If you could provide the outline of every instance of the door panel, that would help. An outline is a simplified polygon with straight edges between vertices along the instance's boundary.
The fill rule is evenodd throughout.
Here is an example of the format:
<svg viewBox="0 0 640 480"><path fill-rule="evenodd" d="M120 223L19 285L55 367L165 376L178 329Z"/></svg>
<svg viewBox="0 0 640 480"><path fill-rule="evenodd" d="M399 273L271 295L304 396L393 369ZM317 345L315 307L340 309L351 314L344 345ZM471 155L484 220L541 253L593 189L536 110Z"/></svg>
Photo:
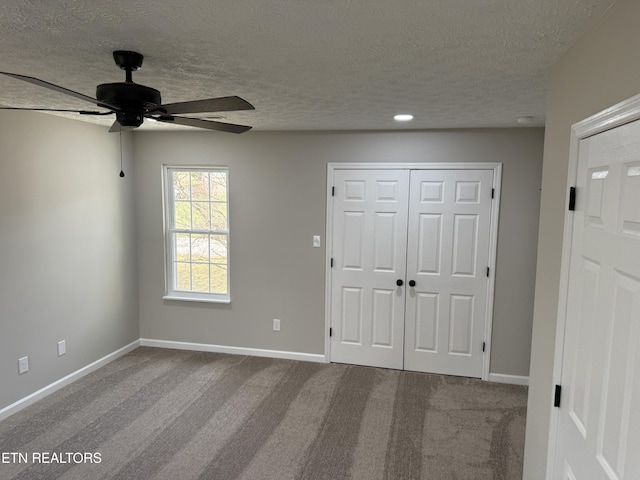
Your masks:
<svg viewBox="0 0 640 480"><path fill-rule="evenodd" d="M331 341L331 361L401 369L403 364L404 286L398 288L396 281L405 278L409 170L336 170L334 178L335 191L333 216L334 220L331 319L333 334Z"/></svg>
<svg viewBox="0 0 640 480"><path fill-rule="evenodd" d="M397 258L396 252L397 248L396 242L397 236L396 222L398 221L398 212L374 212L374 226L372 239L374 240L373 267L373 272L396 272L398 267L396 264Z"/></svg>
<svg viewBox="0 0 640 480"><path fill-rule="evenodd" d="M407 260L407 280L415 280L416 286L406 290L405 369L411 370L476 377L482 377L483 358L482 345L484 338L488 285L485 271L488 265L493 175L492 170L412 170L410 189Z"/></svg>
<svg viewBox="0 0 640 480"><path fill-rule="evenodd" d="M439 313L438 304L439 306L439 295L436 293L423 293L416 294L416 316L413 318L415 331L414 350L418 351L437 352L438 323Z"/></svg>
<svg viewBox="0 0 640 480"><path fill-rule="evenodd" d="M474 316L474 297L467 295L458 295L452 294L450 297L451 300L449 326L450 325L448 354L454 354L471 355L471 346Z"/></svg>
<svg viewBox="0 0 640 480"><path fill-rule="evenodd" d="M640 387L640 196L640 122L634 122L580 141L578 158L577 183L578 200L574 211L562 371L563 400L560 405L553 478L606 479L628 480L640 478Z"/></svg>
<svg viewBox="0 0 640 480"><path fill-rule="evenodd" d="M476 250L478 243L478 234L477 227L478 215L461 215L455 214L454 219L453 248L453 254L452 276L475 276L476 262Z"/></svg>
<svg viewBox="0 0 640 480"><path fill-rule="evenodd" d="M417 272L424 274L429 274L438 275L440 272L440 255L442 214L420 214L418 218L419 225L418 228L418 249Z"/></svg>
<svg viewBox="0 0 640 480"><path fill-rule="evenodd" d="M372 345L384 347L392 347L393 335L394 303L394 292L391 290L373 289L373 313L374 311L373 326Z"/></svg>
<svg viewBox="0 0 640 480"><path fill-rule="evenodd" d="M342 343L347 344L351 344L362 345L362 288L354 287L342 287L341 329L338 329Z"/></svg>

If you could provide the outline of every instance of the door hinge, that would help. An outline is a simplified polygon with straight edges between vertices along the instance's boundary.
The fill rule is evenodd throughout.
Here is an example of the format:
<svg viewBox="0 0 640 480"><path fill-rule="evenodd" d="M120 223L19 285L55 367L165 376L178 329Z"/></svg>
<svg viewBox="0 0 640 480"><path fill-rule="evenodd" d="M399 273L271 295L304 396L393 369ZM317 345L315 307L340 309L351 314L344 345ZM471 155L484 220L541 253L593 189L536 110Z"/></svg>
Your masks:
<svg viewBox="0 0 640 480"><path fill-rule="evenodd" d="M494 199L495 193L495 188L492 188L491 193L491 198Z"/></svg>
<svg viewBox="0 0 640 480"><path fill-rule="evenodd" d="M482 347L482 352L485 352L486 348L486 342L483 342Z"/></svg>
<svg viewBox="0 0 640 480"><path fill-rule="evenodd" d="M334 264L334 260L332 257L330 260L330 267L333 268Z"/></svg>
<svg viewBox="0 0 640 480"><path fill-rule="evenodd" d="M486 272L486 276L489 277L490 275L490 267L487 267Z"/></svg>
<svg viewBox="0 0 640 480"><path fill-rule="evenodd" d="M561 396L561 392L562 388L561 385L555 385L554 403L554 407L560 407Z"/></svg>
<svg viewBox="0 0 640 480"><path fill-rule="evenodd" d="M330 328L329 331L329 336L332 337L332 328Z"/></svg>
<svg viewBox="0 0 640 480"><path fill-rule="evenodd" d="M332 197L335 196L335 186L332 186L331 195Z"/></svg>
<svg viewBox="0 0 640 480"><path fill-rule="evenodd" d="M572 186L571 188L570 186L569 199L569 208L568 206L569 211L575 211L576 199L576 187Z"/></svg>

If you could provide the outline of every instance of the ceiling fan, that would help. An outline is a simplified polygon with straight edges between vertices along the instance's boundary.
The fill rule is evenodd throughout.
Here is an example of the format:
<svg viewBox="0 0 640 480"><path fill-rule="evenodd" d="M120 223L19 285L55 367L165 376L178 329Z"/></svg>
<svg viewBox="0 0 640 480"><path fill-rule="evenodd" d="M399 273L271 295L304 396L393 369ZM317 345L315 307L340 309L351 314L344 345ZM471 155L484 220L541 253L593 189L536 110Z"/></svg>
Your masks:
<svg viewBox="0 0 640 480"><path fill-rule="evenodd" d="M160 122L242 134L253 127L181 116L177 114L250 110L256 108L245 100L236 96L223 97L167 104L162 104L160 92L153 88L134 83L132 79L132 72L142 67L143 55L136 52L119 50L112 53L115 63L126 72L125 82L99 84L96 89L96 99L37 78L2 71L0 74L17 79L86 101L108 110L104 111L75 110L40 108L0 107L0 109L13 110L64 112L73 112L83 115L116 115L116 120L108 132L119 132L123 130L137 128L143 123L145 118Z"/></svg>

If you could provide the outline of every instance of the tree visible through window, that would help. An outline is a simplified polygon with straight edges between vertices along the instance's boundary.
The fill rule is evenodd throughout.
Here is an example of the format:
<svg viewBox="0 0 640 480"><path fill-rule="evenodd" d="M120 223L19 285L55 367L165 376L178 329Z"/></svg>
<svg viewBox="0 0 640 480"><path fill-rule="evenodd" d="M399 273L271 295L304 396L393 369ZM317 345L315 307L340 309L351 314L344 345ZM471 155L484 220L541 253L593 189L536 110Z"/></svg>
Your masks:
<svg viewBox="0 0 640 480"><path fill-rule="evenodd" d="M167 167L165 172L167 257L167 296L173 297L208 300L229 300L228 256L228 173L226 169L214 168L179 168Z"/></svg>

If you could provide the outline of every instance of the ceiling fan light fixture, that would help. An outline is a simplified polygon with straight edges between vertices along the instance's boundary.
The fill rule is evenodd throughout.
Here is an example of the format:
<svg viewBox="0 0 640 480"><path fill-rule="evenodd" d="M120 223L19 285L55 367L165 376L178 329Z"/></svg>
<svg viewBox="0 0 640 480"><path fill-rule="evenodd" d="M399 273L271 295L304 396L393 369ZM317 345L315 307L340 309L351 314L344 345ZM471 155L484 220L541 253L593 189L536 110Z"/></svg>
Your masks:
<svg viewBox="0 0 640 480"><path fill-rule="evenodd" d="M414 116L410 114L397 114L393 117L395 121L401 122L405 122L413 120Z"/></svg>
<svg viewBox="0 0 640 480"><path fill-rule="evenodd" d="M126 111L124 112L116 112L117 122L123 127L131 127L136 128L143 124L144 119L143 115L137 112Z"/></svg>

